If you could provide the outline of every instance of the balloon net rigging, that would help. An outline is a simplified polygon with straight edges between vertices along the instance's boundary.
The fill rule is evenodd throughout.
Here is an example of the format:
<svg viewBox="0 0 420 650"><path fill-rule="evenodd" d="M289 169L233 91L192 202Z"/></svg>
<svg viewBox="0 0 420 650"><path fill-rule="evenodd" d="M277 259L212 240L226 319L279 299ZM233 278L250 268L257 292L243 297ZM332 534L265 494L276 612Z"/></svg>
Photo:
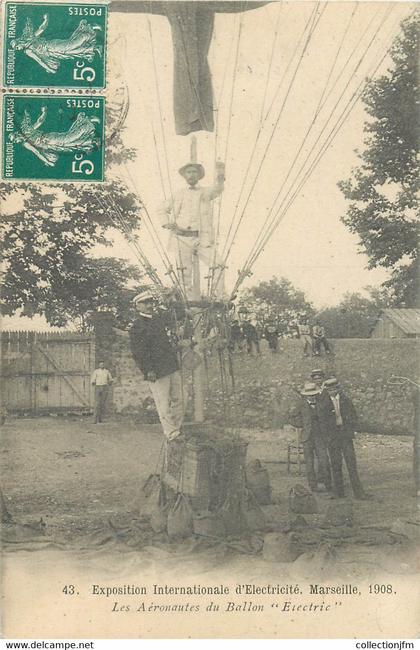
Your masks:
<svg viewBox="0 0 420 650"><path fill-rule="evenodd" d="M215 238L210 265L201 284L201 299L217 303L218 286L224 271L229 270L230 287L227 298L233 299L269 245L281 223L299 200L305 187L313 176L362 97L367 81L382 69L402 17L401 12L395 4L374 5L365 23L359 2L340 7L343 18L335 35L330 35L327 61L320 62L318 79L313 92L306 92L307 103L298 129L293 121L294 106L301 100L308 72L308 61L320 59L334 3L313 3L300 11L301 26L293 39L287 38L288 21L293 19L294 9L286 2L257 9L273 20L264 71L261 64L261 103L256 108L253 132L242 157L240 174L234 164L240 130L241 108L248 99L242 95L243 71L251 22L243 13L236 14L229 27L229 47L221 72L215 103L215 127L213 139L213 158L226 160L227 190L214 203ZM114 214L117 225L124 233L142 268L152 284L161 289L170 284L186 303L188 298L182 266L168 255L161 228L142 200L145 178L127 163L123 163L122 176L138 197L142 223L139 236L134 237L124 222L124 213L109 194L101 199ZM173 199L172 163L167 122L164 112L156 27L148 15L144 20L153 77L151 94L140 92L152 139L156 173L162 197ZM232 258L239 241L245 254L234 278L231 273ZM158 261L151 263L144 247L145 238L152 244L152 257ZM181 59L188 68L187 49L181 38ZM280 148L286 133L291 134L286 153ZM272 168L276 160L280 161L278 177L273 179ZM261 187L269 186L270 192L261 193Z"/></svg>

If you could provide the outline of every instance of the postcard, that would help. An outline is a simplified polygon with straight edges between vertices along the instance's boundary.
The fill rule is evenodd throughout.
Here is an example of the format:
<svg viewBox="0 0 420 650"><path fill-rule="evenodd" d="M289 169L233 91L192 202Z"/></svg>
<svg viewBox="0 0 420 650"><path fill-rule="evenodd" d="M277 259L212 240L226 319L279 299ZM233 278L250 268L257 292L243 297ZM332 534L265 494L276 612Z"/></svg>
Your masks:
<svg viewBox="0 0 420 650"><path fill-rule="evenodd" d="M140 0L7 2L2 6L1 197L3 249L1 375L2 636L8 639L337 639L416 639L419 631L420 435L418 220L418 119L416 89L419 13L412 2Z"/></svg>

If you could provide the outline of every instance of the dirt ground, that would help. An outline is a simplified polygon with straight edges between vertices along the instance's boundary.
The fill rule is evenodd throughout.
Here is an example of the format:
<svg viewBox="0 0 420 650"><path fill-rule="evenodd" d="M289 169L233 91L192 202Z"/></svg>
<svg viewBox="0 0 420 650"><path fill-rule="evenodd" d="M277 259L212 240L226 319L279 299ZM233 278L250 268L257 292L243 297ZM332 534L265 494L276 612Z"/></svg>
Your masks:
<svg viewBox="0 0 420 650"><path fill-rule="evenodd" d="M373 638L414 637L418 631L418 598L419 562L415 544L384 530L395 522L418 517L411 476L412 438L362 435L355 441L364 488L372 493L373 501L354 501L354 527L347 530L367 534L363 526L372 527L375 541L358 543L336 528L340 543L319 546L314 555L309 549L292 562L266 556L266 532L259 531L245 539L217 541L194 537L179 542L129 525L138 516L139 494L145 479L156 469L163 440L159 425L144 426L128 419L115 419L95 426L88 417L9 418L1 431L1 486L16 524L3 526L4 542L2 589L4 601L3 633L8 638L239 638ZM292 431L243 431L249 443L247 459L258 458L268 467L276 504L263 509L279 531L289 526L288 491L293 484L306 482L295 470L288 475L285 461L288 440L293 439ZM200 613L174 613L172 606L187 606L187 597L155 596L152 590L155 583L179 586L228 584L230 595L216 598L220 612L208 612L210 598L196 596L188 599ZM279 615L280 597L254 596L246 598L234 595L237 585L297 584L301 590L291 601L305 610ZM358 591L355 597L324 597L330 610L319 616L309 611L308 582L315 580L332 584L355 583ZM142 597L147 607L158 607L158 615L143 612L140 598L94 596L93 584L120 588L123 584L146 586L148 596ZM319 515L304 515L314 532L330 504L325 495L318 494ZM368 592L377 581L391 585L392 595L376 595ZM324 595L317 595L310 600L323 607ZM248 607L264 607L263 614L250 613ZM228 600L234 600L235 611L227 615ZM75 584L73 597L62 591ZM111 529L109 519L117 526Z"/></svg>
<svg viewBox="0 0 420 650"><path fill-rule="evenodd" d="M16 519L23 521L35 521L42 517L49 535L73 541L111 519L118 520L136 512L140 489L147 477L156 470L163 439L158 425L140 425L128 418L110 420L100 425L93 424L88 416L9 418L1 431L1 464L2 486L8 507ZM355 442L362 480L366 490L373 494L373 501L354 503L355 520L362 525L391 526L395 520L413 517L416 509L412 476L412 437L360 434ZM292 473L287 474L286 459L287 442L294 437L290 430L266 432L244 431L243 435L249 442L247 459L259 458L268 469L280 518L286 514L288 490L297 482L305 483L304 476L297 476L297 465L292 465ZM329 504L322 494L318 498L321 511Z"/></svg>

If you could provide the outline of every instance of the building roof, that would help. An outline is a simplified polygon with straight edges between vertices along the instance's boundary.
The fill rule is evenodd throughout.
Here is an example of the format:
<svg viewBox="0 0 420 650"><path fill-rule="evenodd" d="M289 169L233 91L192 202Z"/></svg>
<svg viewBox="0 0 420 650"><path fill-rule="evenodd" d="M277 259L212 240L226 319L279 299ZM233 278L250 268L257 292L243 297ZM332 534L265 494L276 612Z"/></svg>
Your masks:
<svg viewBox="0 0 420 650"><path fill-rule="evenodd" d="M389 308L381 311L378 317L378 321L383 315L387 317L406 334L420 334L420 309L393 309Z"/></svg>

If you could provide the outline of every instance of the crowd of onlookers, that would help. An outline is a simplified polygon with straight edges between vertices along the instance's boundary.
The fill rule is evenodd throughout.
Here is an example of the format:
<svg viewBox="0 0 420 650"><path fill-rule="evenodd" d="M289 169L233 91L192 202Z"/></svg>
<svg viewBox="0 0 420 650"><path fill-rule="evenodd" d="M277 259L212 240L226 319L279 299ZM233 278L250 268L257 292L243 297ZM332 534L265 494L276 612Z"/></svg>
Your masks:
<svg viewBox="0 0 420 650"><path fill-rule="evenodd" d="M320 321L316 320L312 324L306 314L299 314L289 319L267 316L262 323L250 314L242 310L239 314L240 317L231 321L229 335L229 348L231 352L241 352L246 350L248 354L260 354L260 339L265 339L270 350L274 353L279 352L279 340L287 337L302 340L302 350L304 356L319 356L323 353L327 355L331 354L331 348L326 336L325 328Z"/></svg>

